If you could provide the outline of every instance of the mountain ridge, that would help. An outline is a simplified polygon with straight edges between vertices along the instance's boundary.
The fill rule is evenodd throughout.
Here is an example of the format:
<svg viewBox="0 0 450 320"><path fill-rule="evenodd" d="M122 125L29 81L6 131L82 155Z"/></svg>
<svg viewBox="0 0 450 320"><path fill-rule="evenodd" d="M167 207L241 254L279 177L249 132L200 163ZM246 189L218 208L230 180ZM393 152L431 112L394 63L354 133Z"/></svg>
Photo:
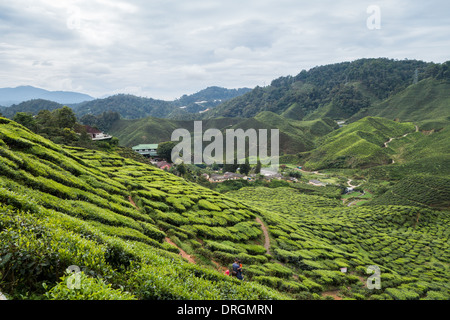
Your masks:
<svg viewBox="0 0 450 320"><path fill-rule="evenodd" d="M324 117L330 117L336 120L344 120L350 118L361 110L370 110L375 105L404 90L409 86L414 83L416 72L419 80L431 78L441 81L448 81L450 77L450 62L438 64L416 60L396 60L384 58L370 58L315 67L307 71L303 69L297 76L286 76L273 80L269 86L263 87L257 87L250 92L226 102L214 109L203 114L203 118L226 117L252 117L263 111L269 111L298 120L312 120Z"/></svg>

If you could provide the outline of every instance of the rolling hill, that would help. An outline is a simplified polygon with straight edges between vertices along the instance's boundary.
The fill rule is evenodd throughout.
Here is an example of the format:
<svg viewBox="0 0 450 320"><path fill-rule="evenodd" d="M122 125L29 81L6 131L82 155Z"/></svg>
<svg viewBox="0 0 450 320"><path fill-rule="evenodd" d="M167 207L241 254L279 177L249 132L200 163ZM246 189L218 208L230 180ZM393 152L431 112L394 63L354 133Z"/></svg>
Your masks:
<svg viewBox="0 0 450 320"><path fill-rule="evenodd" d="M71 106L74 110L78 118L82 118L84 116L89 114L98 115L108 111L116 112L126 119L133 119L151 116L163 118L167 117L176 107L166 101L149 98L139 97L127 94L119 94L102 99L98 99Z"/></svg>
<svg viewBox="0 0 450 320"><path fill-rule="evenodd" d="M305 168L317 170L327 168L361 168L392 163L389 146L385 144L392 138L400 137L404 135L415 131L415 126L411 123L400 123L382 118L370 117L365 118L332 132L323 138L318 147L311 152L306 158Z"/></svg>
<svg viewBox="0 0 450 320"><path fill-rule="evenodd" d="M242 96L231 100L204 114L204 118L223 117L253 117L263 111L270 111L297 120L312 120L324 117L330 117L336 120L346 119L376 103L380 102L401 91L412 84L416 69L421 79L433 76L434 64L413 60L399 61L380 58L378 59L362 59L312 68L308 71L304 70L295 76L281 77L272 81L271 85L263 88L258 87Z"/></svg>
<svg viewBox="0 0 450 320"><path fill-rule="evenodd" d="M336 129L337 125L333 120L329 119L310 121L307 122L287 119L271 112L263 112L252 118L219 118L202 120L203 131L211 128L218 129L224 132L227 129L242 129L245 131L249 129L280 129L280 151L289 154L311 150L314 146L314 141L318 138ZM171 135L174 130L180 128L184 128L193 133L194 121L182 121L163 119L151 118L135 120L126 120L122 119L115 122L108 130L108 132L118 138L121 145L130 147L142 143L158 143L171 140Z"/></svg>
<svg viewBox="0 0 450 320"><path fill-rule="evenodd" d="M52 101L40 99L35 99L27 101L8 107L0 107L0 113L5 117L12 119L16 113L20 112L24 112L29 113L33 115L37 115L41 110L47 110L52 111L56 109L60 108L64 105Z"/></svg>
<svg viewBox="0 0 450 320"><path fill-rule="evenodd" d="M366 116L374 116L392 119L398 118L402 121L413 121L419 123L423 123L427 120L440 121L448 121L450 116L450 82L431 78L427 78L413 85L383 101L359 112L352 117L350 121L362 118Z"/></svg>

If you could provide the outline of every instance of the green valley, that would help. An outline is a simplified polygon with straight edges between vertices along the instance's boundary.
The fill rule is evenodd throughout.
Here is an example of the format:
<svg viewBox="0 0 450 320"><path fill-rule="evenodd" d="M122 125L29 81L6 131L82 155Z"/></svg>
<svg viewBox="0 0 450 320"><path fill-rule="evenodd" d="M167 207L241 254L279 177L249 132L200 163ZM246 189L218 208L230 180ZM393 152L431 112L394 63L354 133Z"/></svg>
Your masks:
<svg viewBox="0 0 450 320"><path fill-rule="evenodd" d="M267 87L231 90L215 87L170 102L126 95L119 95L67 107L41 100L1 109L6 117L0 117L0 292L12 300L381 300L450 300L450 138L449 63L437 64L413 60L361 59L355 61L317 67L293 76L277 78ZM194 135L194 120L201 121L203 130L217 129L223 134L229 129L279 129L280 165L277 174L267 174L267 164L171 164L162 171L157 164L130 149L137 144L162 144L170 141L174 130L182 128ZM93 140L81 124L96 127L114 137L109 142ZM226 274L236 257L243 263L244 282ZM79 287L71 289L74 279L80 280Z"/></svg>

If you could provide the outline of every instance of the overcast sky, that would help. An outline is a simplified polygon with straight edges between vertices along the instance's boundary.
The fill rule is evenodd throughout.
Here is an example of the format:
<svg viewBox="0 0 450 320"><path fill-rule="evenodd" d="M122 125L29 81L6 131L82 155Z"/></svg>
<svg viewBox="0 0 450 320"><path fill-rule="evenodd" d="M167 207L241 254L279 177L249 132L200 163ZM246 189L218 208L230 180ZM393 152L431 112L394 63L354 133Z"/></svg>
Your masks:
<svg viewBox="0 0 450 320"><path fill-rule="evenodd" d="M361 58L382 57L397 59L416 59L440 63L450 60L450 0L389 0L385 1L309 0L221 0L128 0L0 0L0 87L15 87L21 85L30 85L50 90L78 91L97 97L119 93L127 93L168 100L196 92L209 86L220 86L230 88L264 86L280 76L297 75L302 69Z"/></svg>

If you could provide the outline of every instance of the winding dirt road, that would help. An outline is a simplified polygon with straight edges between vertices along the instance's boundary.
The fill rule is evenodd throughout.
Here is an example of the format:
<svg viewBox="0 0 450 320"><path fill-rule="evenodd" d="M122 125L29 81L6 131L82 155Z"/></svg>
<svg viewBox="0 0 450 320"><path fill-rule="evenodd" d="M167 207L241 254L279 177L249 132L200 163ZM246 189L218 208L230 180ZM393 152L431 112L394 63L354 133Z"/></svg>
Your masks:
<svg viewBox="0 0 450 320"><path fill-rule="evenodd" d="M388 141L384 143L384 147L387 148L389 143L391 143L393 140L402 138L406 137L411 134L413 133L408 133L406 134L402 135L404 136L394 138L390 138L389 141ZM416 124L415 128L415 132L419 132L419 128Z"/></svg>

